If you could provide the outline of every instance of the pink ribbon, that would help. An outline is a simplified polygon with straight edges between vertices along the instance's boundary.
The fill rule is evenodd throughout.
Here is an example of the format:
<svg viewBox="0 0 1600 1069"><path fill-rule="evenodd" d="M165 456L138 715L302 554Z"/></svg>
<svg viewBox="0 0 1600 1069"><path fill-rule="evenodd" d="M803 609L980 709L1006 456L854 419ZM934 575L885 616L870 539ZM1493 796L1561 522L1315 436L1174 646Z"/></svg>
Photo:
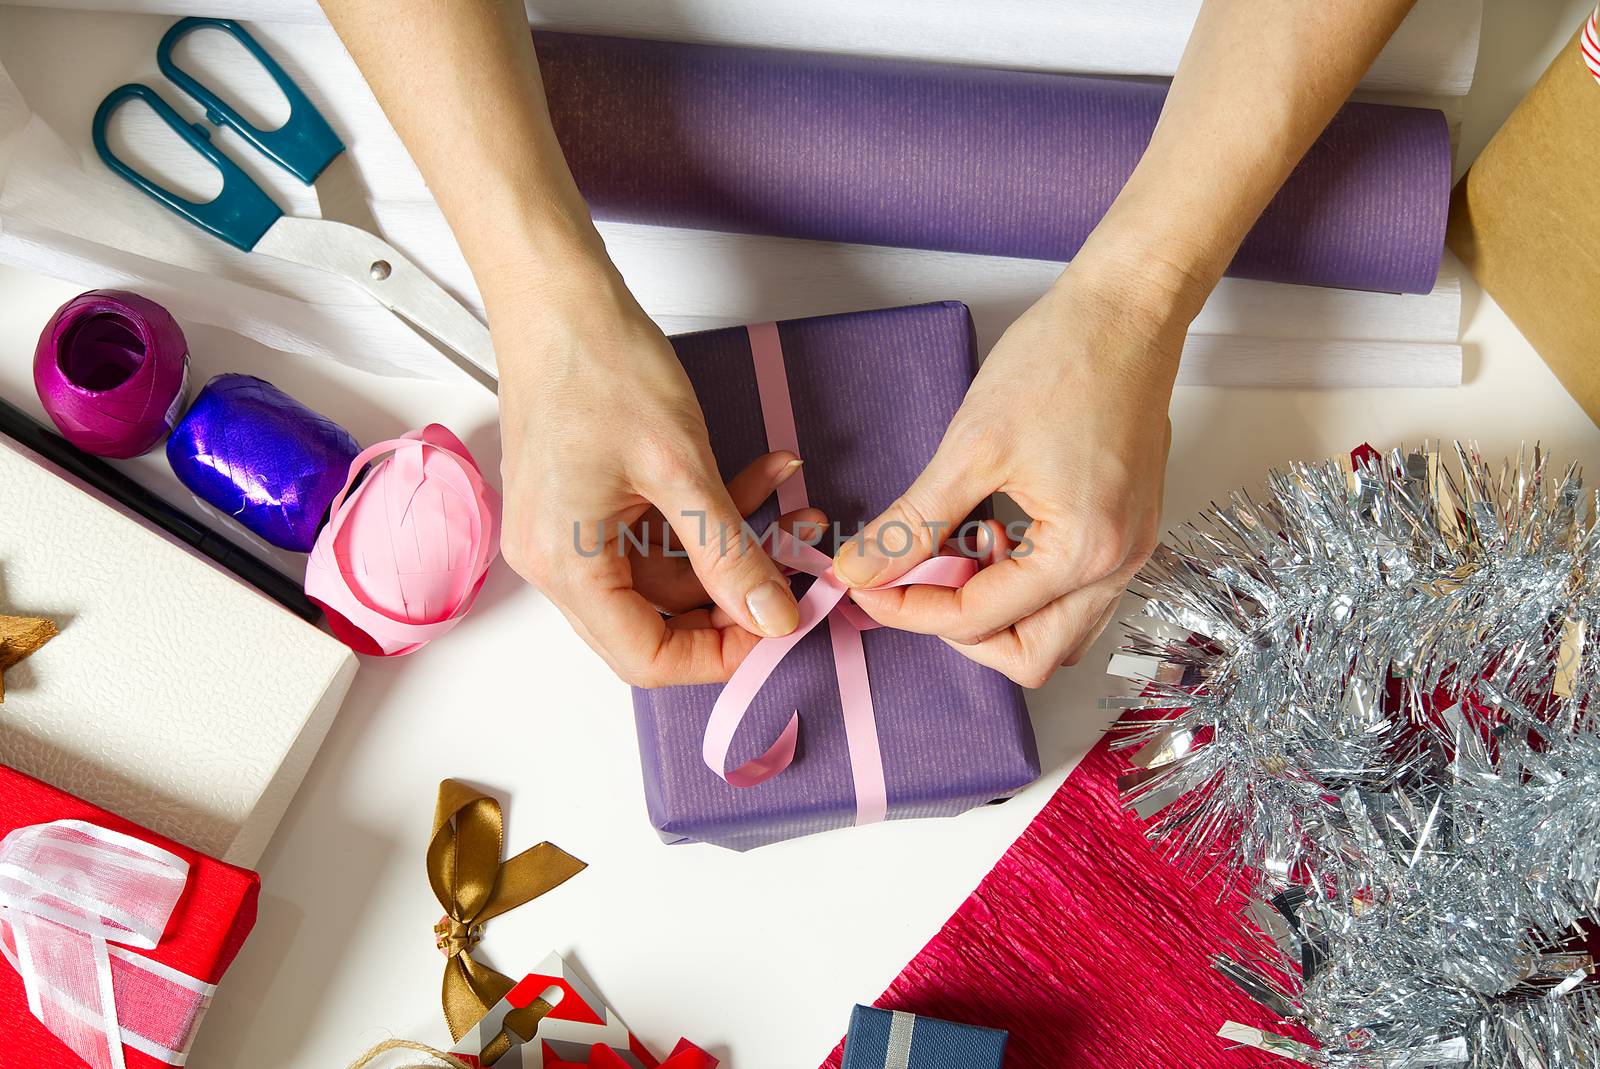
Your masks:
<svg viewBox="0 0 1600 1069"><path fill-rule="evenodd" d="M850 600L850 589L834 574L831 558L786 532L774 529L762 542L776 562L790 571L811 574L817 578L799 602L799 625L789 636L762 639L737 669L714 704L703 738L703 760L717 775L736 788L755 787L784 771L794 761L799 733L799 711L793 714L778 738L763 754L729 771L726 766L733 740L753 701L777 666L803 638L827 620L855 789L858 825L883 821L887 815L887 789L861 632L881 626ZM777 327L769 322L748 327L769 448L800 452ZM977 572L977 561L961 556L938 556L918 565L884 587L920 584L959 588ZM808 506L802 475L798 473L778 489L780 507L785 514Z"/></svg>

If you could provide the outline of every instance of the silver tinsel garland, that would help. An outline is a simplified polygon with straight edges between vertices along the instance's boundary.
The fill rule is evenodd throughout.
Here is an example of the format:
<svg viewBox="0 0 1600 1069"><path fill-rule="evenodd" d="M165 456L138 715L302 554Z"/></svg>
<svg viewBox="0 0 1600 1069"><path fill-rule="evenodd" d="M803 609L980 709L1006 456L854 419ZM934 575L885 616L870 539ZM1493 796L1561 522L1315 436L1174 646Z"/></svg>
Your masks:
<svg viewBox="0 0 1600 1069"><path fill-rule="evenodd" d="M1189 864L1222 868L1251 892L1245 949L1217 957L1215 967L1285 1022L1282 1036L1231 1023L1221 1033L1236 1042L1332 1069L1600 1069L1600 984L1592 951L1600 910L1600 501L1585 496L1576 468L1553 472L1538 448L1496 470L1460 444L1447 455L1428 448L1273 471L1261 501L1240 492L1165 541L1134 583L1146 606L1111 670L1140 684L1140 695L1108 702L1125 710L1117 745L1131 749L1134 768L1121 782L1129 804L1151 823L1151 834Z"/></svg>

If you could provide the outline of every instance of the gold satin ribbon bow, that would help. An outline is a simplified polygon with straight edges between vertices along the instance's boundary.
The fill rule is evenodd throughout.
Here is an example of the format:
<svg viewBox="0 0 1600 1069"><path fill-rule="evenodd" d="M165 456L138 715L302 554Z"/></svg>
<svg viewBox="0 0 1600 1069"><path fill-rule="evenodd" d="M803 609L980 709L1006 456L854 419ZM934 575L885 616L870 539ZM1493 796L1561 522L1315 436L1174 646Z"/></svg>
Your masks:
<svg viewBox="0 0 1600 1069"><path fill-rule="evenodd" d="M436 944L447 959L442 988L443 1011L453 1038L457 1041L514 987L513 980L473 959L472 954L488 921L544 894L583 870L586 865L548 842L539 844L502 863L503 818L497 801L458 781L446 779L440 785L432 836L427 853L427 870L434 893L446 913L435 928ZM541 999L507 1017L506 1028L524 1039L531 1038L539 1020L552 1008ZM504 1031L490 1046L510 1046Z"/></svg>

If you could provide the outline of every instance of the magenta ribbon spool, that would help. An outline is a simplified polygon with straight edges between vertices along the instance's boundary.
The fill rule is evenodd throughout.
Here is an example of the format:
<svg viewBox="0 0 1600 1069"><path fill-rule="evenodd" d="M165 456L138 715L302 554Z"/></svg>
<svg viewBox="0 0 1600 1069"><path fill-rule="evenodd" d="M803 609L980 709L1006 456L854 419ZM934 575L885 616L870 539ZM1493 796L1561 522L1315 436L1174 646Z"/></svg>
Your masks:
<svg viewBox="0 0 1600 1069"><path fill-rule="evenodd" d="M34 352L34 382L45 411L66 439L85 452L111 458L130 458L149 451L170 431L182 409L188 374L188 346L180 326L163 306L132 292L97 289L77 296L57 310L45 327Z"/></svg>

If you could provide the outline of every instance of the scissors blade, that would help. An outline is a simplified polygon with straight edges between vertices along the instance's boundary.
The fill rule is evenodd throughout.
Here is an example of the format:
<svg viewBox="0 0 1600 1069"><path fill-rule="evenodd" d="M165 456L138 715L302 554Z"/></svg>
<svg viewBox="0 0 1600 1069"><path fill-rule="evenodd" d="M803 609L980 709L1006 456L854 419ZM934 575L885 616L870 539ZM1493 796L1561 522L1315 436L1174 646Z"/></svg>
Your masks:
<svg viewBox="0 0 1600 1069"><path fill-rule="evenodd" d="M488 329L465 307L385 241L367 231L334 221L286 216L276 221L251 251L334 273L354 282L398 316L448 348L456 364L492 392L497 390L498 373Z"/></svg>
<svg viewBox="0 0 1600 1069"><path fill-rule="evenodd" d="M316 178L313 184L323 220L343 223L376 234L382 234L369 207L365 186L356 175L350 152L338 153Z"/></svg>

